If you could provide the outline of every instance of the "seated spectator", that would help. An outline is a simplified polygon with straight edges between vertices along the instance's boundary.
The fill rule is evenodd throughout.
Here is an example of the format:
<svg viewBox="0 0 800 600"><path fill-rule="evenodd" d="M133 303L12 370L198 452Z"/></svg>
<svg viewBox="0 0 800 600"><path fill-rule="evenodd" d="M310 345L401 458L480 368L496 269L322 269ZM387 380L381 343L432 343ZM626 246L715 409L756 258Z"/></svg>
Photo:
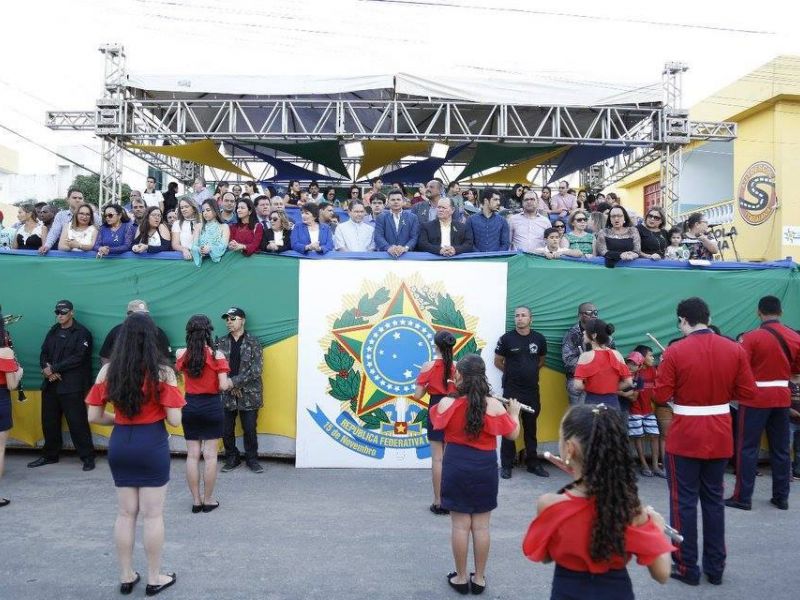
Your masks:
<svg viewBox="0 0 800 600"><path fill-rule="evenodd" d="M689 260L689 250L682 245L683 235L680 229L674 226L669 232L669 237L670 243L665 252L665 258L669 260Z"/></svg>
<svg viewBox="0 0 800 600"><path fill-rule="evenodd" d="M93 210L89 204L84 203L79 205L72 219L66 228L62 228L58 245L58 249L62 251L92 251L94 246L98 231L97 227L93 224L95 219Z"/></svg>
<svg viewBox="0 0 800 600"><path fill-rule="evenodd" d="M550 259L557 259L563 256L583 257L585 255L579 250L573 250L567 247L562 246L563 237L557 228L552 227L545 230L544 235L544 246L534 249L533 253L540 256Z"/></svg>
<svg viewBox="0 0 800 600"><path fill-rule="evenodd" d="M137 253L156 253L171 250L171 234L163 219L161 209L157 206L153 206L148 208L143 219L139 224L133 241L132 252Z"/></svg>
<svg viewBox="0 0 800 600"><path fill-rule="evenodd" d="M689 260L714 260L714 254L719 253L719 249L716 241L707 235L708 225L707 220L701 212L691 213L687 220L682 244L689 252Z"/></svg>
<svg viewBox="0 0 800 600"><path fill-rule="evenodd" d="M511 191L510 195L506 200L505 206L509 209L514 210L522 206L524 200L525 188L522 184L514 184Z"/></svg>
<svg viewBox="0 0 800 600"><path fill-rule="evenodd" d="M175 211L177 217L177 207L178 203L177 194L179 188L178 183L173 181L168 184L167 191L162 194L164 205L164 210L168 213L171 211Z"/></svg>
<svg viewBox="0 0 800 600"><path fill-rule="evenodd" d="M11 239L11 244L14 249L36 250L41 247L44 241L47 237L47 227L39 221L34 204L21 204L18 209L18 218L19 226L16 230L16 235Z"/></svg>
<svg viewBox="0 0 800 600"><path fill-rule="evenodd" d="M284 198L284 204L292 206L300 206L301 188L300 184L298 180L290 180L287 193Z"/></svg>
<svg viewBox="0 0 800 600"><path fill-rule="evenodd" d="M280 253L291 249L290 236L293 224L288 218L284 210L276 210L271 212L269 219L270 227L264 230L260 248L261 252L274 253Z"/></svg>
<svg viewBox="0 0 800 600"><path fill-rule="evenodd" d="M270 207L271 211L280 210L284 210L285 206L284 198L277 193L270 197Z"/></svg>
<svg viewBox="0 0 800 600"><path fill-rule="evenodd" d="M185 199L180 199L178 206L179 213L178 218L171 228L171 236L172 248L174 251L181 252L185 260L190 260L192 257L191 250L194 240L194 230L199 224L199 216L197 208L192 200Z"/></svg>
<svg viewBox="0 0 800 600"><path fill-rule="evenodd" d="M398 190L390 190L388 197L388 209L381 212L375 220L375 242L376 250L388 252L391 256L396 258L416 247L419 236L419 220L412 211L403 211L403 194Z"/></svg>
<svg viewBox="0 0 800 600"><path fill-rule="evenodd" d="M604 212L597 210L597 206L595 203L595 209L589 213L589 222L587 230L595 234L601 230L605 228L607 220L607 216Z"/></svg>
<svg viewBox="0 0 800 600"><path fill-rule="evenodd" d="M596 236L596 255L606 257L607 266L611 266L618 261L634 260L638 258L641 250L638 230L632 226L628 213L623 206L613 206L609 213L609 226L598 232Z"/></svg>
<svg viewBox="0 0 800 600"><path fill-rule="evenodd" d="M481 195L481 211L469 218L466 225L471 229L473 240L474 250L478 252L488 252L505 251L509 249L509 229L508 222L498 214L500 207L500 194L492 188L485 188Z"/></svg>
<svg viewBox="0 0 800 600"><path fill-rule="evenodd" d="M375 224L379 215L384 211L387 199L385 195L379 192L380 193L373 194L370 200L369 208L371 209L371 214L366 214L364 221L366 223ZM365 210L368 205L365 204Z"/></svg>
<svg viewBox="0 0 800 600"><path fill-rule="evenodd" d="M416 194L412 198L411 202L412 206L416 205L420 202L425 201L427 197L427 189L425 183L419 183Z"/></svg>
<svg viewBox="0 0 800 600"><path fill-rule="evenodd" d="M170 230L172 226L177 219L177 211L175 210L171 210L166 213L166 219L167 225Z"/></svg>
<svg viewBox="0 0 800 600"><path fill-rule="evenodd" d="M584 189L577 192L576 201L577 208L586 209L587 199L587 193Z"/></svg>
<svg viewBox="0 0 800 600"><path fill-rule="evenodd" d="M220 212L219 214L222 222L229 225L237 222L236 207L236 199L232 192L226 191L222 193L220 200Z"/></svg>
<svg viewBox="0 0 800 600"><path fill-rule="evenodd" d="M349 193L348 200L363 200L361 195L361 191L358 185L353 184L350 188Z"/></svg>
<svg viewBox="0 0 800 600"><path fill-rule="evenodd" d="M258 184L254 181L249 181L244 183L244 193L248 194L252 199L259 194L259 189Z"/></svg>
<svg viewBox="0 0 800 600"><path fill-rule="evenodd" d="M236 207L237 222L230 225L230 240L228 244L228 249L235 252L241 252L246 256L250 256L259 249L263 235L263 228L256 218L255 209L249 198L245 197L238 199Z"/></svg>
<svg viewBox="0 0 800 600"><path fill-rule="evenodd" d="M552 221L552 227L558 230L562 237L564 237L566 233L566 219L557 218ZM567 244L568 247L568 241Z"/></svg>
<svg viewBox="0 0 800 600"><path fill-rule="evenodd" d="M201 225L195 228L194 239L191 251L195 264L200 267L203 258L208 257L214 262L219 262L227 249L230 233L229 226L222 222L216 200L208 198L201 204Z"/></svg>
<svg viewBox="0 0 800 600"><path fill-rule="evenodd" d="M427 252L446 257L473 251L473 237L472 228L452 218L457 208L451 197L439 197L436 207L437 218L421 225L417 247L418 251Z"/></svg>
<svg viewBox="0 0 800 600"><path fill-rule="evenodd" d="M469 215L475 214L479 212L478 201L478 191L474 188L469 188L463 192L463 204L464 212Z"/></svg>
<svg viewBox="0 0 800 600"><path fill-rule="evenodd" d="M559 216L563 211L557 207L552 197L552 192L550 186L543 186L540 193L540 199L538 207L538 210L546 215L551 222Z"/></svg>
<svg viewBox="0 0 800 600"><path fill-rule="evenodd" d="M37 210L38 219L49 231L54 220L56 215L56 210L51 204L47 203L39 203Z"/></svg>
<svg viewBox="0 0 800 600"><path fill-rule="evenodd" d="M665 229L666 219L664 213L661 208L653 206L647 211L644 221L636 226L640 236L641 246L640 256L643 258L648 258L652 260L659 260L664 257L668 241Z"/></svg>
<svg viewBox="0 0 800 600"><path fill-rule="evenodd" d="M597 203L597 199L595 194L587 194L586 197L583 208L589 213L595 212Z"/></svg>
<svg viewBox="0 0 800 600"><path fill-rule="evenodd" d="M137 226L143 218L147 209L147 205L142 198L141 192L137 190L131 190L130 195L130 204L131 212L130 216Z"/></svg>
<svg viewBox="0 0 800 600"><path fill-rule="evenodd" d="M338 218L335 213L334 204L324 201L318 204L319 208L319 220L320 224L324 224L331 228L331 230L334 234L338 223Z"/></svg>
<svg viewBox="0 0 800 600"><path fill-rule="evenodd" d="M223 194L229 193L229 182L225 181L219 181L216 187L213 196L220 204L222 199Z"/></svg>
<svg viewBox="0 0 800 600"><path fill-rule="evenodd" d="M512 250L527 252L531 253L545 245L545 239L544 232L552 226L545 212L540 209L540 201L535 191L529 191L524 193L522 204L522 212L511 216L508 220L509 224L509 233ZM568 243L565 239L562 243L562 247L568 248Z"/></svg>
<svg viewBox="0 0 800 600"><path fill-rule="evenodd" d="M164 198L161 192L156 189L156 181L154 177L148 176L146 179L146 187L142 197L147 207L157 206L162 209L162 214L166 214Z"/></svg>
<svg viewBox="0 0 800 600"><path fill-rule="evenodd" d="M569 221L572 230L564 236L569 244L569 249L579 251L581 256L587 258L594 256L594 246L595 236L586 230L588 223L588 215L584 209L579 209L570 214Z"/></svg>
<svg viewBox="0 0 800 600"><path fill-rule="evenodd" d="M237 200L242 196L242 189L241 185L237 184L233 184L231 187L231 190Z"/></svg>
<svg viewBox="0 0 800 600"><path fill-rule="evenodd" d="M336 205L336 189L333 187L327 187L324 193L324 198L328 203Z"/></svg>
<svg viewBox="0 0 800 600"><path fill-rule="evenodd" d="M364 222L366 211L364 205L361 201L351 201L349 207L349 220L342 223L337 227L334 233L334 248L339 251L362 252L375 251L374 235L375 227Z"/></svg>
<svg viewBox="0 0 800 600"><path fill-rule="evenodd" d="M120 204L106 204L103 213L104 222L100 229L93 248L97 253L98 258L109 255L120 254L131 250L136 230L136 226L130 219Z"/></svg>
<svg viewBox="0 0 800 600"><path fill-rule="evenodd" d="M291 249L299 253L306 254L310 253L325 254L333 249L333 235L329 226L319 223L319 206L311 202L306 202L301 209L301 222L292 229L291 236Z"/></svg>
<svg viewBox="0 0 800 600"><path fill-rule="evenodd" d="M309 200L315 203L320 204L325 201L325 197L320 191L319 183L315 180L311 181L308 187Z"/></svg>
<svg viewBox="0 0 800 600"><path fill-rule="evenodd" d="M271 205L269 197L265 195L260 195L252 200L252 202L255 208L255 215L257 222L261 224L264 231L270 226L269 215L271 211Z"/></svg>

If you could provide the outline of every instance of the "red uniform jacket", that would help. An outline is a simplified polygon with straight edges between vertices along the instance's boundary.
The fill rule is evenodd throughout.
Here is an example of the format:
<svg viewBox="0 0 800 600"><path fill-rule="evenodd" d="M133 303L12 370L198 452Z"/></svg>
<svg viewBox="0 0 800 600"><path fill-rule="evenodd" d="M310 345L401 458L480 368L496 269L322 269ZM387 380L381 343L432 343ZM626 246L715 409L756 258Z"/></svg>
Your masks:
<svg viewBox="0 0 800 600"><path fill-rule="evenodd" d="M754 394L755 384L747 356L742 346L709 330L699 330L667 348L663 355L656 377L655 393L656 401L662 403L672 398L675 405L700 407L722 405L734 400L741 402L751 400ZM666 451L679 456L703 459L729 458L733 452L730 412L722 414L700 416L675 414L666 438Z"/></svg>
<svg viewBox="0 0 800 600"><path fill-rule="evenodd" d="M788 383L778 387L759 386L759 382L763 384L768 382L787 381L794 375L800 374L800 335L776 320L763 322L762 327L744 334L742 344L748 355L757 386L755 395L752 399L740 401L742 405L759 408L780 408L789 407L791 403L791 396ZM789 360L775 336L764 329L770 328L784 339L793 360Z"/></svg>

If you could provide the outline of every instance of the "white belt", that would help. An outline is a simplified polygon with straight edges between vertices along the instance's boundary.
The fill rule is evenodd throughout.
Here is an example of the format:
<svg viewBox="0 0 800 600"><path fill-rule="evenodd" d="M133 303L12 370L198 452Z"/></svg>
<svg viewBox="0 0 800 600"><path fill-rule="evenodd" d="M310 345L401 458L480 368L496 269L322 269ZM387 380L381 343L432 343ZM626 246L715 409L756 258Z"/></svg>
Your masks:
<svg viewBox="0 0 800 600"><path fill-rule="evenodd" d="M770 381L756 381L756 387L762 388L779 387L788 387L790 381L786 380L774 380Z"/></svg>
<svg viewBox="0 0 800 600"><path fill-rule="evenodd" d="M730 405L727 403L724 404L705 406L691 406L687 405L673 404L673 411L675 415L692 416L704 416L728 414L730 410Z"/></svg>

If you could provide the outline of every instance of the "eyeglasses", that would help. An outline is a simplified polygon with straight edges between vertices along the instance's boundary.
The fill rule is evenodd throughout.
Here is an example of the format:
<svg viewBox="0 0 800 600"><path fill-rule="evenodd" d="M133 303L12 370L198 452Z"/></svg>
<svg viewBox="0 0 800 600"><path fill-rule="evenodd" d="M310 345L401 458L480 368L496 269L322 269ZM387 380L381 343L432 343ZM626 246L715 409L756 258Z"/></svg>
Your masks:
<svg viewBox="0 0 800 600"><path fill-rule="evenodd" d="M596 317L600 314L598 310L589 310L587 311L581 311L581 314L588 316L591 316Z"/></svg>
<svg viewBox="0 0 800 600"><path fill-rule="evenodd" d="M619 213L615 213L617 214L609 214L609 218L623 218L624 220L624 215Z"/></svg>
<svg viewBox="0 0 800 600"><path fill-rule="evenodd" d="M576 218L572 221L577 222L585 222L588 220L585 218Z"/></svg>

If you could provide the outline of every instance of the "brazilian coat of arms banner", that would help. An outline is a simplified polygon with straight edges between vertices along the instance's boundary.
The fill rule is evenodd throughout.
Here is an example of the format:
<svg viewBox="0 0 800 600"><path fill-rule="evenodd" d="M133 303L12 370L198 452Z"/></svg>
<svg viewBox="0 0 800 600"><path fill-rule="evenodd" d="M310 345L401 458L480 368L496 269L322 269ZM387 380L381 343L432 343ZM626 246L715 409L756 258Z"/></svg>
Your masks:
<svg viewBox="0 0 800 600"><path fill-rule="evenodd" d="M428 395L415 399L416 380L422 365L435 358L434 335L446 329L455 336L454 360L470 353L480 353L486 362L489 380L494 390L500 390L500 372L492 366L496 341L505 331L507 264L500 262L468 263L437 261L424 262L350 261L303 261L300 266L299 283L298 364L296 467L418 468L430 466L430 449L427 435Z"/></svg>

